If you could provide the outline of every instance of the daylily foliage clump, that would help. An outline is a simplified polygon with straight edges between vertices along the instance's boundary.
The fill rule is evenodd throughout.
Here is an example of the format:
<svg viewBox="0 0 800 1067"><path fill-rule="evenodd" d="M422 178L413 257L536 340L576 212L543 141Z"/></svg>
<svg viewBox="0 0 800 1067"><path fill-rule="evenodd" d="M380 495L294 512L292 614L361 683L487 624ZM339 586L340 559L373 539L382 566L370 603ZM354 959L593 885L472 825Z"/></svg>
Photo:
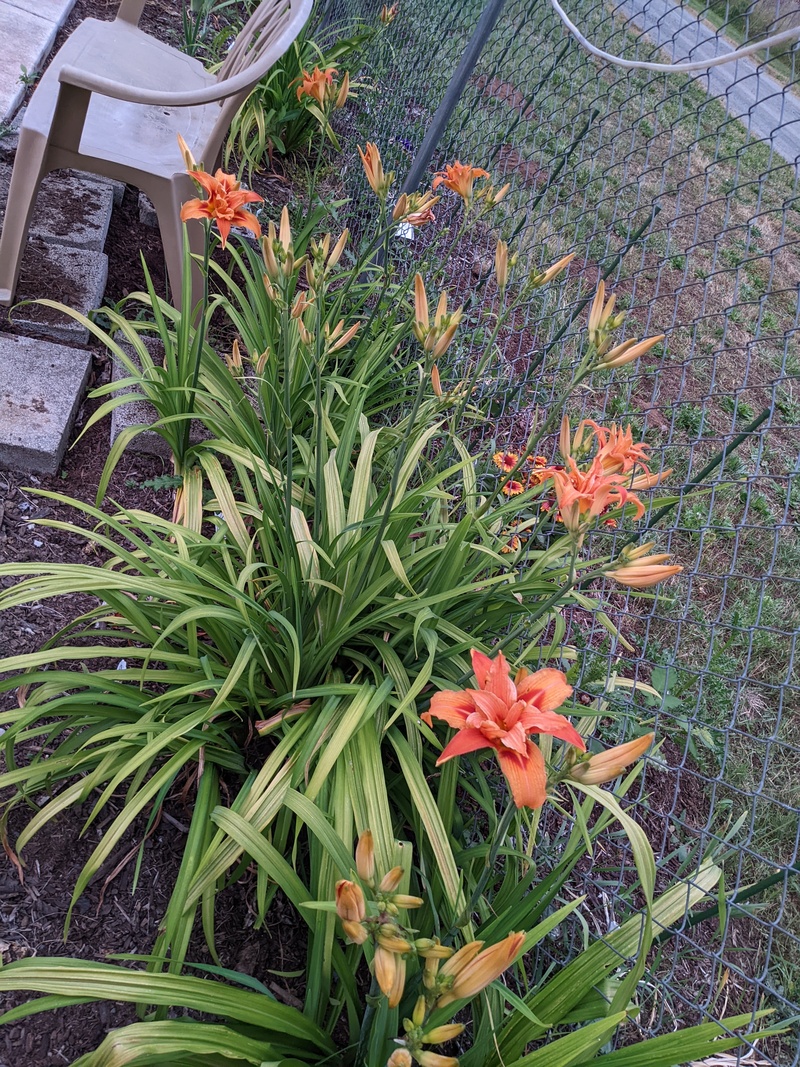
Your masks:
<svg viewBox="0 0 800 1067"><path fill-rule="evenodd" d="M564 410L576 385L648 351L659 338L612 343L623 322L601 284L566 385L548 410L531 410L529 438L500 445L491 466L474 440L486 420L476 393L516 307L567 271L571 253L540 270L499 239L483 350L476 355L460 344L465 308L454 307L432 263L419 262L404 278L390 259L398 226L434 226L438 194L461 197L465 227L491 214L507 194L483 168L455 162L436 175L432 188L398 195L375 144L359 152L380 212L375 234L357 247L321 203L305 218L270 220L257 248L229 232L235 224L262 231L244 205L260 199L220 170L212 177L187 158L187 168L206 196L183 205L186 225L206 227L203 294L191 290L188 255L182 312L149 289L109 313L112 334L86 322L127 370L127 378L96 391L102 402L89 425L130 400L149 399L181 482L172 519L101 505L110 474L136 427L114 445L93 506L74 502L84 520L70 528L104 554L102 565L5 565L0 608L81 591L97 599L36 656L7 659L2 689L19 688L19 707L2 715L7 813L30 798L46 797L8 850L22 870L25 842L69 805L93 800L87 823L101 831L76 887L73 903L145 812L151 821L176 794L188 797L186 848L168 907L143 969L57 958L22 960L0 970L0 988L51 993L62 1005L99 997L139 1003L143 1021L111 1032L80 1067L119 1063L328 1064L339 1067L515 1067L590 1062L638 1010L639 984L655 926L670 928L715 885L721 871L707 854L692 879L655 898L656 863L646 837L606 784L631 767L620 789L629 787L655 737L646 729L609 748L599 724L610 712L607 692L576 693L583 679L566 608L594 611L614 642L630 647L605 610L605 578L636 592L680 571L637 539L647 493L664 479L630 429L584 419L573 438ZM295 909L307 942L306 965L297 983L302 1012L248 977L249 988L191 974L186 956L198 921L215 962L223 962L214 927L216 895L249 870L256 929L263 929L278 890ZM582 954L552 971L531 952L585 904L572 874L612 818L628 836L644 908L634 906ZM648 1046L651 1067L668 1067L737 1045L721 1024L688 1029L681 1043ZM293 87L327 118L348 96L332 69L315 68ZM564 819L542 842L537 822L546 804ZM166 1017L177 1008L217 1016L215 1024ZM627 530L625 548L602 541L611 523ZM163 361L154 360L142 338L149 333L162 341ZM35 1001L6 1013L5 1022L41 1009ZM108 669L109 647L128 669ZM197 440L187 432L195 419L206 432ZM227 338L220 353L208 339Z"/></svg>

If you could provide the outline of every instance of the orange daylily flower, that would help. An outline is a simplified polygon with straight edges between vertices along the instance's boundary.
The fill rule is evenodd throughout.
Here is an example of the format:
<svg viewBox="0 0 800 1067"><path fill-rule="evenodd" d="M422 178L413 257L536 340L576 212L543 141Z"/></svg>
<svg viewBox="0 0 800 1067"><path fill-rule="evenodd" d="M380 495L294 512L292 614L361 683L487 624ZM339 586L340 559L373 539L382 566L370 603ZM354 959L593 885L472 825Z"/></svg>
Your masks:
<svg viewBox="0 0 800 1067"><path fill-rule="evenodd" d="M514 962L525 939L524 931L508 934L504 940L480 952L484 942L475 941L466 945L442 965L439 978L453 977L452 986L437 1000L437 1007L442 1008L458 1000L471 998L497 978Z"/></svg>
<svg viewBox="0 0 800 1067"><path fill-rule="evenodd" d="M577 763L570 771L569 777L573 780L587 785L602 784L614 779L630 764L644 753L650 746L654 738L654 733L649 733L641 737L598 753L583 762Z"/></svg>
<svg viewBox="0 0 800 1067"><path fill-rule="evenodd" d="M481 177L489 178L489 173L485 170L463 164L457 160L452 164L446 165L443 171L436 172L432 185L433 191L441 184L460 195L467 206L471 203L473 198L473 184L475 179Z"/></svg>
<svg viewBox="0 0 800 1067"><path fill-rule="evenodd" d="M644 513L644 506L638 498L626 488L621 474L605 474L599 455L595 457L589 469L585 472L580 470L572 457L567 456L568 467L562 470L552 469L556 498L564 525L571 533L581 533L588 523L611 506L622 506L629 502L635 504L637 519Z"/></svg>
<svg viewBox="0 0 800 1067"><path fill-rule="evenodd" d="M647 463L649 446L641 442L634 444L631 426L627 426L625 430L613 423L606 429L590 419L585 419L580 426L590 426L599 447L598 454L604 473L609 474L620 473L627 474L638 464L646 474L650 473Z"/></svg>
<svg viewBox="0 0 800 1067"><path fill-rule="evenodd" d="M430 727L433 718L439 718L458 731L440 755L436 766L454 757L490 747L495 751L517 807L539 808L545 802L547 776L544 758L537 745L528 738L530 733L543 733L559 738L585 751L584 741L566 717L555 712L573 692L562 671L548 668L531 673L523 669L511 680L507 661L501 651L494 660L477 650L472 650L472 665L478 688L436 693L422 718Z"/></svg>
<svg viewBox="0 0 800 1067"><path fill-rule="evenodd" d="M304 70L299 80L300 84L296 90L297 98L300 101L305 94L318 102L319 106L324 107L332 89L334 77L337 73L337 69L332 67L321 70L316 65L312 74Z"/></svg>
<svg viewBox="0 0 800 1067"><path fill-rule="evenodd" d="M193 199L182 205L180 216L182 221L196 218L216 221L223 250L232 226L239 226L247 228L257 237L261 237L261 226L253 213L243 209L242 205L251 202L260 202L264 199L254 192L241 189L240 182L232 175L227 175L219 168L213 176L203 171L196 170L187 172L208 194L207 200Z"/></svg>

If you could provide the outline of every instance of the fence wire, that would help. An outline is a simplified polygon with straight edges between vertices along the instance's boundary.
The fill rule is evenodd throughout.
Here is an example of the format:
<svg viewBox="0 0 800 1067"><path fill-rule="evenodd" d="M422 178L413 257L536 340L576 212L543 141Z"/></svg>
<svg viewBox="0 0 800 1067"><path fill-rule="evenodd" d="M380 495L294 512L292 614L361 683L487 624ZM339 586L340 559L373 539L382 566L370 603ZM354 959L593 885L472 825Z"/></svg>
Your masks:
<svg viewBox="0 0 800 1067"><path fill-rule="evenodd" d="M800 76L797 46L691 75L624 70L590 57L570 36L546 0L507 0L435 148L428 174L456 158L490 170L494 184L513 183L491 226L453 244L456 208L441 204L438 237L445 278L471 309L453 374L479 359L485 339L477 313L495 297L485 264L499 235L510 240L529 266L546 266L570 250L578 253L566 276L520 309L478 385L480 406L490 417L480 432L482 452L519 448L556 393L553 359L563 367L573 357L586 315L582 308L603 276L629 314L628 336L667 335L644 360L573 397L569 414L629 422L653 450L653 466L673 467L672 485L698 482L653 534L685 569L657 598L612 595L613 618L633 649L611 642L596 616L571 617L568 635L578 654L578 692L590 698L621 676L653 687L660 696L615 689L604 728L610 741L629 736L632 720L651 725L662 742L629 797L655 848L663 885L678 872L690 878L709 849L726 845L724 899L709 917L663 941L642 987L639 1026L658 1032L693 1020L772 1007L788 1019L800 1002L800 899L797 879L800 796L800 679L797 671L800 612L800 347L797 340L800 315ZM437 4L401 0L396 20L377 41L362 73L373 83L344 119L354 142L375 141L400 180L408 173L485 6L477 0ZM692 2L629 0L601 5L569 0L567 13L594 45L629 59L677 61L720 54L741 42L800 23L800 9L777 0ZM585 872L596 934L621 921L631 900L632 860L621 841L608 837ZM742 1062L797 1065L800 1055L793 1030L762 1044ZM358 160L342 163L354 226L370 207ZM373 0L338 0L329 19L375 18ZM557 844L559 827L547 823L543 831ZM616 534L600 534L605 551Z"/></svg>

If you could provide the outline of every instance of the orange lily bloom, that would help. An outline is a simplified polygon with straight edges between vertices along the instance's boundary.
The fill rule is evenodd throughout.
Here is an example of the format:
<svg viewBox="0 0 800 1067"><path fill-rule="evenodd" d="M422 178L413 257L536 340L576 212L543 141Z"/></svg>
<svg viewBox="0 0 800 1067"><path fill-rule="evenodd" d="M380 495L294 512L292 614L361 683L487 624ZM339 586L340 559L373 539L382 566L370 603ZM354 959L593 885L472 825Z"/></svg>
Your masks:
<svg viewBox="0 0 800 1067"><path fill-rule="evenodd" d="M608 474L621 473L627 474L637 465L641 466L646 474L650 473L646 463L650 446L643 443L634 443L630 424L623 430L614 423L608 428L602 427L591 419L587 419L581 424L591 427L599 448L598 454L604 473Z"/></svg>
<svg viewBox="0 0 800 1067"><path fill-rule="evenodd" d="M301 83L296 90L298 101L305 95L317 101L320 106L324 107L333 85L333 78L337 73L336 68L331 67L321 71L316 65L312 74L304 70L300 79Z"/></svg>
<svg viewBox="0 0 800 1067"><path fill-rule="evenodd" d="M566 717L555 712L573 692L563 672L549 668L530 673L523 669L511 680L507 661L501 652L494 660L477 650L472 650L472 664L478 688L436 693L422 718L430 727L433 718L439 718L458 731L440 755L436 766L454 757L489 747L494 749L517 807L540 808L546 799L546 767L541 751L527 736L532 733L544 733L561 739L585 752L585 742Z"/></svg>
<svg viewBox="0 0 800 1067"><path fill-rule="evenodd" d="M195 218L200 219L208 219L216 221L223 249L232 226L239 226L247 228L258 238L261 234L261 226L253 213L243 209L242 205L251 202L261 202L264 198L253 192L241 189L239 181L232 175L226 174L219 168L213 176L203 171L188 171L189 175L209 194L207 200L193 199L182 205L180 216L182 221Z"/></svg>
<svg viewBox="0 0 800 1067"><path fill-rule="evenodd" d="M486 170L462 164L457 159L453 164L447 165L444 170L436 173L432 185L433 191L442 183L447 188L461 196L467 206L471 203L473 196L473 184L475 179L481 177L489 178L489 174Z"/></svg>
<svg viewBox="0 0 800 1067"><path fill-rule="evenodd" d="M458 1000L470 998L483 989L502 974L515 960L525 938L524 932L516 932L508 935L504 940L480 952L483 942L477 941L468 944L443 964L439 973L440 978L452 976L454 979L450 988L437 1000L437 1007L444 1007Z"/></svg>
<svg viewBox="0 0 800 1067"><path fill-rule="evenodd" d="M586 761L577 764L570 770L570 779L588 785L605 783L614 779L630 764L644 753L650 746L654 738L654 733L650 733L624 744L618 745L594 755Z"/></svg>
<svg viewBox="0 0 800 1067"><path fill-rule="evenodd" d="M637 519L644 513L644 506L638 498L626 488L621 474L605 474L599 455L595 457L589 469L584 472L579 469L573 458L568 456L569 468L562 470L554 469L550 471L554 480L554 487L560 513L565 526L571 533L580 533L587 524L611 506L622 506L629 501L635 504Z"/></svg>

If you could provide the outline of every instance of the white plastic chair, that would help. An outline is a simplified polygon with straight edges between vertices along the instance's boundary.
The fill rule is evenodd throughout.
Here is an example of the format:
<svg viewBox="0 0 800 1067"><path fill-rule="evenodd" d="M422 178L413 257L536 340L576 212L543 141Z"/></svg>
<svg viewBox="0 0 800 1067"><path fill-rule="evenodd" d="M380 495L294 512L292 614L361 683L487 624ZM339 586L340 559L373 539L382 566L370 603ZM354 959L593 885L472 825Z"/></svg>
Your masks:
<svg viewBox="0 0 800 1067"><path fill-rule="evenodd" d="M146 0L122 0L115 21L84 20L64 44L40 79L22 120L0 244L0 305L12 303L30 220L40 183L49 172L66 167L128 182L148 194L157 213L173 300L180 300L183 246L182 226L179 215L181 204L199 194L185 171L176 136L180 132L196 160L213 169L232 119L249 92L293 42L311 12L312 0L263 0L233 44L218 74L210 75L198 61L146 34L137 26ZM191 251L202 251L202 226L188 225Z"/></svg>

